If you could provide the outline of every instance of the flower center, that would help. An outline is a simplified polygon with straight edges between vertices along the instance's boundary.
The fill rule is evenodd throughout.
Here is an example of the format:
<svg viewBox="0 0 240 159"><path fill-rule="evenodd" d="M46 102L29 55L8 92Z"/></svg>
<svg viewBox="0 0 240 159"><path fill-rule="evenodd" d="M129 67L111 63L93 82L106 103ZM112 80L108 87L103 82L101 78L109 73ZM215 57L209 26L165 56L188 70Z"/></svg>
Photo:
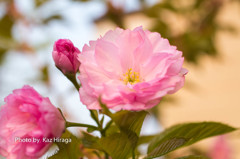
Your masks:
<svg viewBox="0 0 240 159"><path fill-rule="evenodd" d="M140 82L140 80L139 73L137 72L132 71L131 67L129 70L128 68L128 70L124 75L123 73L124 79L123 80L125 84L131 83L129 84L135 84L139 82Z"/></svg>

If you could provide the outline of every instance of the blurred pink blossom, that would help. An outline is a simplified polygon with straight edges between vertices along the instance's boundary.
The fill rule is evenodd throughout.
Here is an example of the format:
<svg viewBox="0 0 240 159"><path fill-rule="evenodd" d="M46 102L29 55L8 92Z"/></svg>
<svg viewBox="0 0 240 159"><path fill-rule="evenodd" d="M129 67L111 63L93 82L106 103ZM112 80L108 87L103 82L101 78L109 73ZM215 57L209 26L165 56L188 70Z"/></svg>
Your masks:
<svg viewBox="0 0 240 159"><path fill-rule="evenodd" d="M60 137L65 129L65 122L63 118L57 108L53 106L48 98L45 98L38 94L31 86L25 86L21 89L14 90L12 94L8 95L5 99L6 105L1 106L0 113L0 154L7 157L7 159L36 159L42 156L49 148L52 144L52 142L46 142L56 137Z"/></svg>
<svg viewBox="0 0 240 159"><path fill-rule="evenodd" d="M225 137L223 136L221 136L217 138L216 142L215 142L213 147L212 150L211 150L209 155L211 159L231 159L231 149L228 144Z"/></svg>
<svg viewBox="0 0 240 159"><path fill-rule="evenodd" d="M182 52L178 51L175 46L171 46L168 40L161 37L159 33L147 31L143 31L142 27L138 27L133 30L125 30L118 28L115 30L108 31L104 36L95 41L90 41L90 44L84 46L82 52L78 57L81 64L79 78L83 87L80 88L80 97L83 104L87 105L88 109L101 109L98 103L99 96L103 102L111 109L118 110L124 109L127 110L139 110L148 109L158 104L163 96L167 94L171 94L183 87L185 78L184 76L188 71L182 67L184 59L182 56Z"/></svg>
<svg viewBox="0 0 240 159"><path fill-rule="evenodd" d="M52 54L56 67L60 69L64 74L71 73L69 74L74 74L78 71L80 63L77 59L78 54L80 54L80 52L78 48L74 46L72 42L70 40L66 39L60 39L55 42Z"/></svg>

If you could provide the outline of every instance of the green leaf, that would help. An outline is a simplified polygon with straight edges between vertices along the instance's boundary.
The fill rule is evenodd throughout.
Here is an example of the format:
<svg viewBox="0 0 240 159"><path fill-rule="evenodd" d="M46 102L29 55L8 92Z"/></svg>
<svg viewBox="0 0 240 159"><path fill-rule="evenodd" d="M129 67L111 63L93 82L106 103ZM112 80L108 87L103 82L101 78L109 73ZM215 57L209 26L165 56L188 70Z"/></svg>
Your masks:
<svg viewBox="0 0 240 159"><path fill-rule="evenodd" d="M138 136L139 136L143 122L147 114L147 112L145 111L136 112L126 111L120 111L112 115L112 118L113 120L120 129L122 131L128 134L130 132L134 133Z"/></svg>
<svg viewBox="0 0 240 159"><path fill-rule="evenodd" d="M134 142L132 141L130 141L127 135L123 133L117 133L110 135L111 136L104 137L99 140L99 143L106 153L107 152L112 158L113 159L125 159L129 157L131 155L133 146L135 145L131 144Z"/></svg>
<svg viewBox="0 0 240 159"><path fill-rule="evenodd" d="M91 135L87 133L83 132L83 138L82 140L84 147L92 149L95 149L106 152L113 158L111 159L120 159L127 158L131 155L133 144L133 142L137 142L135 141L129 140L129 137L124 133L115 133L110 135L106 137L99 138Z"/></svg>
<svg viewBox="0 0 240 159"><path fill-rule="evenodd" d="M61 140L62 139L69 142L55 142L57 145L59 149L59 151L54 155L48 158L51 159L57 159L61 158L68 159L76 159L82 157L83 157L83 155L80 150L81 141L77 137L73 135L68 131L66 130L64 134L61 136Z"/></svg>
<svg viewBox="0 0 240 159"><path fill-rule="evenodd" d="M84 132L82 132L83 134L82 142L84 146L84 147L88 148L93 149L103 150L100 144L99 143L100 138L99 140L99 138Z"/></svg>
<svg viewBox="0 0 240 159"><path fill-rule="evenodd" d="M94 119L96 121L100 120L99 119L98 116L98 112L96 110L92 110L91 109L90 114L93 120Z"/></svg>
<svg viewBox="0 0 240 159"><path fill-rule="evenodd" d="M100 139L100 144L103 148L104 146L104 151L108 153L114 158L118 159L124 158L133 152L134 152L137 145L139 136L142 126L144 120L148 112L144 111L135 112L127 111L120 111L114 114L110 112L106 105L101 102L101 99L99 99L99 102L102 108L103 113L107 115L112 119L114 123L111 125L111 122L109 122L111 126L105 130L104 128L105 133L107 136ZM121 153L121 149L123 149L126 151L122 152ZM108 141L112 143L107 144L104 143L106 142L108 143ZM118 128L115 127L115 123ZM119 128L120 132L119 134L118 131ZM110 144L113 143L117 145ZM125 150L126 146L128 148ZM120 150L119 152L116 150ZM110 130L112 131L107 131Z"/></svg>
<svg viewBox="0 0 240 159"><path fill-rule="evenodd" d="M112 118L115 123L119 128L121 132L126 134L128 136L128 140L132 143L132 148L131 148L134 152L134 150L137 145L139 136L142 126L144 120L147 114L147 112L145 111L136 112L126 111L120 111L112 115Z"/></svg>
<svg viewBox="0 0 240 159"><path fill-rule="evenodd" d="M105 126L107 127L104 127L108 129L105 129L105 135L108 136L112 135L110 134L119 133L120 132L119 127L114 123L110 122ZM110 124L112 125L109 125Z"/></svg>
<svg viewBox="0 0 240 159"><path fill-rule="evenodd" d="M147 136L140 136L138 141L138 145L149 143L155 136L156 138L156 135L151 135Z"/></svg>
<svg viewBox="0 0 240 159"><path fill-rule="evenodd" d="M178 148L190 145L198 141L206 138L223 134L231 132L235 130L237 130L236 129L227 125L215 122L201 122L199 123L189 123L176 125L172 127L171 127L158 135L154 138L153 139L148 148L148 154L146 158L153 158L161 156L170 152Z"/></svg>
<svg viewBox="0 0 240 159"><path fill-rule="evenodd" d="M210 159L210 158L203 156L199 156L189 155L191 156L186 156L178 158L175 159Z"/></svg>

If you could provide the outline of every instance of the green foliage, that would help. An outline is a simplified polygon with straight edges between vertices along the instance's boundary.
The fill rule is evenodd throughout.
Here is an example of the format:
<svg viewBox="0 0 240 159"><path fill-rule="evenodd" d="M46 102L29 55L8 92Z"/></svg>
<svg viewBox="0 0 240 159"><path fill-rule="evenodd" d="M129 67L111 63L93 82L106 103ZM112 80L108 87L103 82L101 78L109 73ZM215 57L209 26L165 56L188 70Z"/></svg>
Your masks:
<svg viewBox="0 0 240 159"><path fill-rule="evenodd" d="M108 136L99 138L89 134L83 132L84 135L82 140L84 147L92 149L95 149L106 152L107 153L114 159L120 159L129 157L130 153L131 154L133 146L136 141L129 139L127 135L124 133L115 133Z"/></svg>
<svg viewBox="0 0 240 159"><path fill-rule="evenodd" d="M1 25L0 33L0 37L2 37L6 38L11 39L12 35L12 28L14 24L14 21L10 15L6 14L3 18L0 19L0 27Z"/></svg>
<svg viewBox="0 0 240 159"><path fill-rule="evenodd" d="M192 123L180 124L172 127L166 130L155 137L150 144L148 148L148 154L146 158L152 158L161 156L170 152L178 148L190 145L198 141L206 138L223 134L231 132L237 129L234 128L220 123L212 122L202 122L200 123Z"/></svg>
<svg viewBox="0 0 240 159"><path fill-rule="evenodd" d="M221 123L213 122L188 123L176 125L166 130L161 133L156 135L144 136L139 136L143 122L148 112L142 111L137 112L127 111L120 111L115 113L111 113L105 105L101 103L102 107L106 110L102 111L110 116L112 120L108 122L104 129L99 129L102 135L100 138L91 135L83 132L83 137L82 141L84 146L87 148L94 149L102 151L106 154L110 155L114 159L119 159L128 158L132 155L137 154L136 147L142 144L146 144L150 143L148 147L148 155L144 158L149 159L157 157L162 156L181 147L188 146L206 138L223 134L231 132L237 129ZM208 159L203 157L197 156L186 156L181 159ZM97 116L93 115L92 117L94 118ZM111 133L107 132L111 129ZM93 111L92 114L96 114ZM102 124L99 125L101 128Z"/></svg>
<svg viewBox="0 0 240 159"><path fill-rule="evenodd" d="M181 147L188 146L206 138L223 134L231 132L237 129L226 125L215 122L211 122L189 123L176 125L166 130L161 133L156 135L144 136L139 136L142 124L148 112L142 111L138 112L124 111L120 111L114 114L111 114L112 121L109 122L106 131L111 130L111 133L106 133L101 137L96 137L87 133L83 132L83 136L82 141L83 145L87 148L94 149L105 152L109 155L114 159L118 159L129 158L133 153L137 153L136 147L142 144L147 144L150 142L148 149L148 155L144 158L149 159L157 157L162 156ZM178 159L207 159L206 157L196 156L186 156Z"/></svg>
<svg viewBox="0 0 240 159"><path fill-rule="evenodd" d="M150 135L146 136L140 136L138 141L138 145L149 143L156 135Z"/></svg>
<svg viewBox="0 0 240 159"><path fill-rule="evenodd" d="M124 111L120 111L112 115L112 118L121 131L121 134L126 134L128 138L128 141L124 141L127 142L124 144L128 145L131 144L130 150L133 152L135 151L135 147L136 148L138 143L139 137L143 122L147 114L147 112L145 111L136 112ZM122 135L121 137L124 139ZM127 151L126 154L128 154ZM121 159L120 157L119 159Z"/></svg>
<svg viewBox="0 0 240 159"><path fill-rule="evenodd" d="M84 147L92 149L96 149L100 150L104 151L103 150L100 144L99 143L100 138L94 136L90 134L83 132L82 131L83 135L82 142L84 146Z"/></svg>
<svg viewBox="0 0 240 159"><path fill-rule="evenodd" d="M131 154L133 150L133 147L135 147L135 145L137 138L129 138L129 136L124 133L117 133L113 134L109 135L111 136L104 137L99 140L99 142L101 146L104 150L106 152L113 158L111 159L123 159L128 158Z"/></svg>
<svg viewBox="0 0 240 159"><path fill-rule="evenodd" d="M110 136L110 135L115 133L119 133L120 131L119 127L112 121L109 121L104 129L104 131L106 136Z"/></svg>
<svg viewBox="0 0 240 159"><path fill-rule="evenodd" d="M145 111L136 112L124 111L120 111L116 113L112 116L113 121L115 122L122 132L129 133L133 133L139 136L142 125L145 118L147 114L147 112Z"/></svg>
<svg viewBox="0 0 240 159"><path fill-rule="evenodd" d="M70 141L71 138L71 142L67 143L63 142L56 142L57 145L59 149L58 153L48 158L51 159L58 159L62 158L67 159L77 159L84 156L80 150L81 140L77 138L77 137L73 135L67 130L66 130L64 134L60 137L63 139L68 139Z"/></svg>
<svg viewBox="0 0 240 159"><path fill-rule="evenodd" d="M140 133L143 122L147 114L147 112L143 111L137 112L125 111L121 111L114 113L116 114L111 113L105 105L101 102L100 102L102 107L104 108L103 112L107 114L111 117L111 119L107 124L104 129L101 128L100 131L102 135L102 137L100 138L93 136L87 133L83 132L83 137L82 141L84 146L87 148L96 149L104 152L108 154L114 159L118 159L127 158L134 152L136 147L138 143ZM91 111L91 117L97 122L99 126L102 127L103 119L103 117L99 123L98 121L97 112L93 111Z"/></svg>

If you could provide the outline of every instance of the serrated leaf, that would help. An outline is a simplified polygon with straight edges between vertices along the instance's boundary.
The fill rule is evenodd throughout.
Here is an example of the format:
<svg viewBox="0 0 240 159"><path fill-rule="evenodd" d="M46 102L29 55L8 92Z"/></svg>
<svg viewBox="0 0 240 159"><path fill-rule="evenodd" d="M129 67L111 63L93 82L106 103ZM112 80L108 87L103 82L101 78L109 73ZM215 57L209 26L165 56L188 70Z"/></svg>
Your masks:
<svg viewBox="0 0 240 159"><path fill-rule="evenodd" d="M210 158L203 156L199 156L189 155L191 156L186 156L178 158L175 159L210 159Z"/></svg>
<svg viewBox="0 0 240 159"><path fill-rule="evenodd" d="M145 111L136 112L126 111L120 111L112 115L112 118L113 120L120 129L122 131L127 133L132 132L139 136L143 122L147 114L147 112Z"/></svg>
<svg viewBox="0 0 240 159"><path fill-rule="evenodd" d="M48 158L49 159L57 159L61 158L68 159L77 159L81 157L83 157L83 155L80 150L81 141L77 137L73 135L68 131L66 130L64 134L61 137L61 139L65 139L67 141L68 139L68 143L66 142L56 142L57 146L58 146L59 150L56 154Z"/></svg>
<svg viewBox="0 0 240 159"><path fill-rule="evenodd" d="M174 138L167 140L163 142L158 146L154 149L152 150L150 154L148 154L148 157L153 158L158 157L159 154L161 154L160 157L163 154L165 154L179 147L184 145L188 140L189 142L189 139L181 138Z"/></svg>
<svg viewBox="0 0 240 159"><path fill-rule="evenodd" d="M126 134L122 133L117 133L113 134L109 135L111 136L104 137L99 140L99 143L106 153L107 152L112 158L113 159L125 159L129 157L131 155L133 146L135 145L131 144L134 142L132 141L130 141L128 136Z"/></svg>
<svg viewBox="0 0 240 159"><path fill-rule="evenodd" d="M148 154L146 158L152 158L161 156L170 152L178 148L190 145L198 141L206 138L223 134L231 132L235 130L237 130L236 129L227 125L219 123L213 122L202 122L200 123L189 123L176 125L166 130L158 135L154 138L153 139L148 148Z"/></svg>

